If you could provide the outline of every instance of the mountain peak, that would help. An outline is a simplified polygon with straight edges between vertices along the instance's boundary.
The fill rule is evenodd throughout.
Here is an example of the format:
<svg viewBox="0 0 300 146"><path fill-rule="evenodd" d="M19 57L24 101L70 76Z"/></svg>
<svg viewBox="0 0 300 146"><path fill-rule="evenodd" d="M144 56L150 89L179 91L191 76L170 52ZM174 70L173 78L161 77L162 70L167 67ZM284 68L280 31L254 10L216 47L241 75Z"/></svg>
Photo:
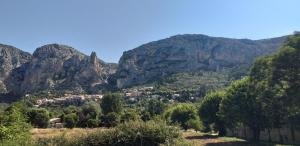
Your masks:
<svg viewBox="0 0 300 146"><path fill-rule="evenodd" d="M33 54L34 57L43 58L67 58L75 55L82 56L86 56L72 47L66 45L56 44L48 44L43 46L42 46L36 49L34 53Z"/></svg>

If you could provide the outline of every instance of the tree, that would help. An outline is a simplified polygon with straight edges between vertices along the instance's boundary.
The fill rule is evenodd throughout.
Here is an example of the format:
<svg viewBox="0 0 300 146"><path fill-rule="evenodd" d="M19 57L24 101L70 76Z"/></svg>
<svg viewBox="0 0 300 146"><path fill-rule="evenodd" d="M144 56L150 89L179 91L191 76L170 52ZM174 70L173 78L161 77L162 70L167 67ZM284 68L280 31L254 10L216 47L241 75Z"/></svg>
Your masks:
<svg viewBox="0 0 300 146"><path fill-rule="evenodd" d="M76 125L78 121L78 117L75 113L71 113L64 116L65 127L66 126L68 128L74 128Z"/></svg>
<svg viewBox="0 0 300 146"><path fill-rule="evenodd" d="M28 114L28 119L30 122L34 127L43 128L47 128L49 125L49 121L50 117L49 116L49 112L45 109L31 109Z"/></svg>
<svg viewBox="0 0 300 146"><path fill-rule="evenodd" d="M147 104L146 111L149 112L149 113L151 116L160 115L164 112L165 106L165 104L161 101L157 99L151 99Z"/></svg>
<svg viewBox="0 0 300 146"><path fill-rule="evenodd" d="M128 109L126 110L122 113L120 119L121 117L120 121L122 122L135 121L140 119L139 114L133 109Z"/></svg>
<svg viewBox="0 0 300 146"><path fill-rule="evenodd" d="M295 137L294 128L300 128L300 98L299 99L300 92L299 87L300 89L300 59L299 61L300 55L300 34L295 32L295 35L289 37L279 52L272 57L271 66L271 73L268 75L272 78L269 81L269 86L273 87L273 89L276 93L273 99L275 104L272 106L276 113L274 117L277 122L272 124L278 128L279 128L283 125L290 125L291 129L291 133L294 141Z"/></svg>
<svg viewBox="0 0 300 146"><path fill-rule="evenodd" d="M251 87L249 81L250 81L248 76L242 79L237 81L236 81L230 85L229 89L227 91L227 96L221 101L219 115L225 122L228 127L235 127L240 123L252 129L253 133L253 140L255 141L259 140L260 134L260 130L264 129L264 125L265 117L262 110L261 104L257 101L256 97L252 94L252 90L250 90L254 87Z"/></svg>
<svg viewBox="0 0 300 146"><path fill-rule="evenodd" d="M21 104L17 103L12 103L4 112L4 113L0 115L0 140L2 145L25 145L30 143L30 139L31 139L30 135L30 131L29 131L31 127L26 121L27 120L25 116L24 110Z"/></svg>
<svg viewBox="0 0 300 146"><path fill-rule="evenodd" d="M111 93L109 93L104 95L100 104L100 106L102 110L103 114L105 114L105 115L111 112L120 113L122 111L123 107L123 101L122 97L118 94L114 93L115 94Z"/></svg>
<svg viewBox="0 0 300 146"><path fill-rule="evenodd" d="M225 127L224 123L218 115L217 115L219 111L219 106L221 102L222 99L226 96L224 91L220 92L220 91L218 92L214 92L206 95L202 101L201 102L198 111L199 116L204 125L208 126L212 124L214 124L214 125L216 129L214 130L218 130L220 136L224 136L226 131L225 132ZM209 127L208 128L209 130Z"/></svg>
<svg viewBox="0 0 300 146"><path fill-rule="evenodd" d="M189 126L191 125L187 123L190 121L188 120L200 120L197 114L196 109L192 104L179 104L177 105L176 105L167 110L165 116L169 119L171 123L176 123L180 124L181 127L186 130L189 128L194 128Z"/></svg>
<svg viewBox="0 0 300 146"><path fill-rule="evenodd" d="M112 127L117 126L120 122L120 116L119 114L114 112L111 112L107 114L102 116L101 118L101 122L102 126L108 127Z"/></svg>
<svg viewBox="0 0 300 146"><path fill-rule="evenodd" d="M98 121L100 113L100 108L99 104L98 104L94 102L89 102L91 103L86 104L80 109L77 111L78 119L79 117L78 123L77 125L81 127L86 127L90 125L88 125L89 121L88 123L89 120L95 122L93 121Z"/></svg>

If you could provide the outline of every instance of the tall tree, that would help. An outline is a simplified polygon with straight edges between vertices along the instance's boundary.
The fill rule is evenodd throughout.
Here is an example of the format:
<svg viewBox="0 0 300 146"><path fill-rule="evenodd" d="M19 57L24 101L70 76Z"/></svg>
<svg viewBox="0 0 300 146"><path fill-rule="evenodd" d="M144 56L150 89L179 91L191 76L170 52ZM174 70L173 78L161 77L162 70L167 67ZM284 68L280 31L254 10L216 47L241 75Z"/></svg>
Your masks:
<svg viewBox="0 0 300 146"><path fill-rule="evenodd" d="M220 92L215 92L207 94L201 102L199 107L198 112L200 118L204 125L207 125L214 124L215 127L214 128L219 131L219 135L222 136L224 136L226 131L225 130L224 123L218 115L217 115L219 111L219 106L221 102L222 99L226 96L224 92L218 91Z"/></svg>
<svg viewBox="0 0 300 146"><path fill-rule="evenodd" d="M263 114L261 104L257 101L256 96L253 95L251 91L253 87L251 87L249 81L249 77L246 77L233 83L232 83L227 92L227 96L221 101L219 114L221 118L225 121L228 126L235 127L240 123L252 129L253 133L253 140L257 141L258 139L259 141L260 133L260 129L261 131L264 127L264 120L265 118Z"/></svg>
<svg viewBox="0 0 300 146"><path fill-rule="evenodd" d="M101 109L102 109L103 114L105 114L105 115L111 112L120 113L122 111L124 102L122 98L119 94L115 93L109 93L104 95L100 104Z"/></svg>

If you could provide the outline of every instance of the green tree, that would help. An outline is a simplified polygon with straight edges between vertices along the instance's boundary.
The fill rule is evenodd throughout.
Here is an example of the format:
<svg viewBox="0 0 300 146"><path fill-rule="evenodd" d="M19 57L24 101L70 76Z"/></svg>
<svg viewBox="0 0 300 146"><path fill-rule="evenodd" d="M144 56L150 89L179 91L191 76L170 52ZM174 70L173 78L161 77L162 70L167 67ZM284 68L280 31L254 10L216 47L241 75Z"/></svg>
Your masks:
<svg viewBox="0 0 300 146"><path fill-rule="evenodd" d="M31 109L28 113L28 119L30 122L34 127L43 128L47 128L49 125L49 121L50 117L49 116L49 112L45 109Z"/></svg>
<svg viewBox="0 0 300 146"><path fill-rule="evenodd" d="M149 113L151 116L160 115L164 112L166 105L161 101L157 99L153 99L149 100L147 104L146 111L149 112Z"/></svg>
<svg viewBox="0 0 300 146"><path fill-rule="evenodd" d="M100 106L102 110L103 114L105 114L105 115L111 112L119 113L121 112L123 108L123 103L124 105L122 97L118 94L114 93L109 93L104 95L100 104Z"/></svg>
<svg viewBox="0 0 300 146"><path fill-rule="evenodd" d="M135 121L140 119L138 112L133 109L128 109L126 110L122 113L120 119L121 117L120 121L122 122Z"/></svg>
<svg viewBox="0 0 300 146"><path fill-rule="evenodd" d="M166 118L170 120L171 123L176 123L180 124L181 127L186 130L189 128L193 128L194 127L190 127L189 120L200 120L197 114L196 108L191 104L187 104L188 103L184 104L179 104L174 106L167 110L165 114Z"/></svg>
<svg viewBox="0 0 300 146"><path fill-rule="evenodd" d="M199 116L204 125L210 126L208 125L214 124L214 125L216 129L213 129L219 131L219 135L222 136L224 136L226 131L224 123L218 115L217 115L219 111L219 106L221 102L222 99L226 96L224 91L220 92L220 91L218 92L214 92L206 95L202 101L201 102L198 111Z"/></svg>
<svg viewBox="0 0 300 146"><path fill-rule="evenodd" d="M98 104L94 102L89 102L91 103L86 104L81 108L78 110L77 109L77 114L79 118L79 120L77 125L80 127L86 127L88 126L88 122L89 120L92 121L98 121L99 117L101 112L99 104Z"/></svg>
<svg viewBox="0 0 300 146"><path fill-rule="evenodd" d="M24 109L24 108L19 105L22 105L18 103L14 103L5 110L3 114L0 115L0 137L1 145L25 145L30 143L30 139L31 139L30 135L30 131L29 131L31 127L26 121L27 121L25 114L23 113Z"/></svg>
<svg viewBox="0 0 300 146"><path fill-rule="evenodd" d="M74 128L76 125L78 121L78 117L75 113L71 113L66 115L65 114L63 121L64 119L65 126L68 128Z"/></svg>
<svg viewBox="0 0 300 146"><path fill-rule="evenodd" d="M253 133L253 140L257 141L258 140L259 140L261 130L264 129L264 125L265 117L263 113L261 104L257 101L256 96L250 93L252 93L252 88L254 87L251 87L249 81L250 81L248 76L242 79L237 81L236 81L230 85L229 89L227 91L227 96L221 101L219 115L226 123L227 127L235 127L240 123L251 128L251 129Z"/></svg>
<svg viewBox="0 0 300 146"><path fill-rule="evenodd" d="M111 112L107 114L102 116L101 119L101 125L107 127L112 127L117 126L120 122L120 116L119 114L114 112Z"/></svg>

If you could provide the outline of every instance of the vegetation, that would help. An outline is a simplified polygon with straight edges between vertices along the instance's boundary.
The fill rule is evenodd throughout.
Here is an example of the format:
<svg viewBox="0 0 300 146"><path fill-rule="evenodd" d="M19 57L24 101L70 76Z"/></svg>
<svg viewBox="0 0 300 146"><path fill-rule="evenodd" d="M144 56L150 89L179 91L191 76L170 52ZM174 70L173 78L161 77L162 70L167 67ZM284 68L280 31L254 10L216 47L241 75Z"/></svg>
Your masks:
<svg viewBox="0 0 300 146"><path fill-rule="evenodd" d="M202 122L205 127L204 131L209 131L212 129L210 128L212 124L212 126L214 131L219 131L219 136L224 136L226 133L224 121L217 115L219 112L219 106L221 102L226 95L227 94L223 91L218 91L220 92L209 93L211 94L206 95L202 101L201 102L198 111L199 116Z"/></svg>
<svg viewBox="0 0 300 146"><path fill-rule="evenodd" d="M28 113L28 119L30 122L34 127L43 128L47 128L49 124L49 118L50 120L49 113L46 109L31 109Z"/></svg>
<svg viewBox="0 0 300 146"><path fill-rule="evenodd" d="M130 146L141 145L189 145L180 139L180 129L187 130L192 129L196 131L200 131L218 133L220 137L226 135L226 130L244 127L250 128L253 134L252 137L255 142L259 141L261 131L285 127L290 128L293 141L295 141L295 130L300 130L300 102L299 98L300 92L300 34L296 34L288 39L285 44L278 53L257 59L253 65L248 76L242 78L231 83L228 88L221 91L214 91L212 90L196 103L190 103L193 90L182 90L178 91L181 95L178 99L171 102L173 91L159 84L156 85L155 92L163 96L159 98L146 99L138 98L138 102L126 103L121 95L116 93L108 93L104 95L100 102L89 102L74 106L68 106L64 105L56 107L52 106L41 108L36 108L27 100L9 105L4 105L0 106L0 135L1 145L30 145L30 132L31 126L39 128L45 128L49 127L49 118L60 117L63 121L64 126L71 129L76 127L87 128L107 127L106 130L94 131L70 140L63 137L57 137L50 139L37 140L38 145L76 145L85 145L89 146L98 145L126 145ZM170 79L170 83L177 80Z"/></svg>
<svg viewBox="0 0 300 146"><path fill-rule="evenodd" d="M74 138L70 140L64 138L60 139L57 137L53 138L58 140L47 140L48 145L55 144L70 146L94 146L105 145L110 146L108 145L123 146L136 146L140 145L147 146L158 146L162 144L170 145L174 145L175 142L180 139L180 134L179 130L175 127L168 126L165 122L159 121L150 121L146 122L138 121L131 121L119 125L113 129L105 130L101 130L90 133L84 136ZM44 143L46 142L40 141L38 143Z"/></svg>
<svg viewBox="0 0 300 146"><path fill-rule="evenodd" d="M1 114L0 119L0 139L1 145L25 145L29 144L30 136L29 129L30 131L30 124L27 123L25 114L24 113L23 109L23 105L19 103L15 103L10 106Z"/></svg>
<svg viewBox="0 0 300 146"><path fill-rule="evenodd" d="M120 113L122 111L123 105L123 101L122 97L118 94L114 93L109 93L107 94L103 97L101 102L100 105L102 109L103 114L105 115L111 112Z"/></svg>
<svg viewBox="0 0 300 146"><path fill-rule="evenodd" d="M186 130L190 128L198 128L195 130L200 130L201 124L200 123L195 121L200 121L199 117L198 117L196 109L194 105L190 104L179 104L172 107L166 111L165 116L168 120L171 123L176 124L176 123L180 125L182 128Z"/></svg>

